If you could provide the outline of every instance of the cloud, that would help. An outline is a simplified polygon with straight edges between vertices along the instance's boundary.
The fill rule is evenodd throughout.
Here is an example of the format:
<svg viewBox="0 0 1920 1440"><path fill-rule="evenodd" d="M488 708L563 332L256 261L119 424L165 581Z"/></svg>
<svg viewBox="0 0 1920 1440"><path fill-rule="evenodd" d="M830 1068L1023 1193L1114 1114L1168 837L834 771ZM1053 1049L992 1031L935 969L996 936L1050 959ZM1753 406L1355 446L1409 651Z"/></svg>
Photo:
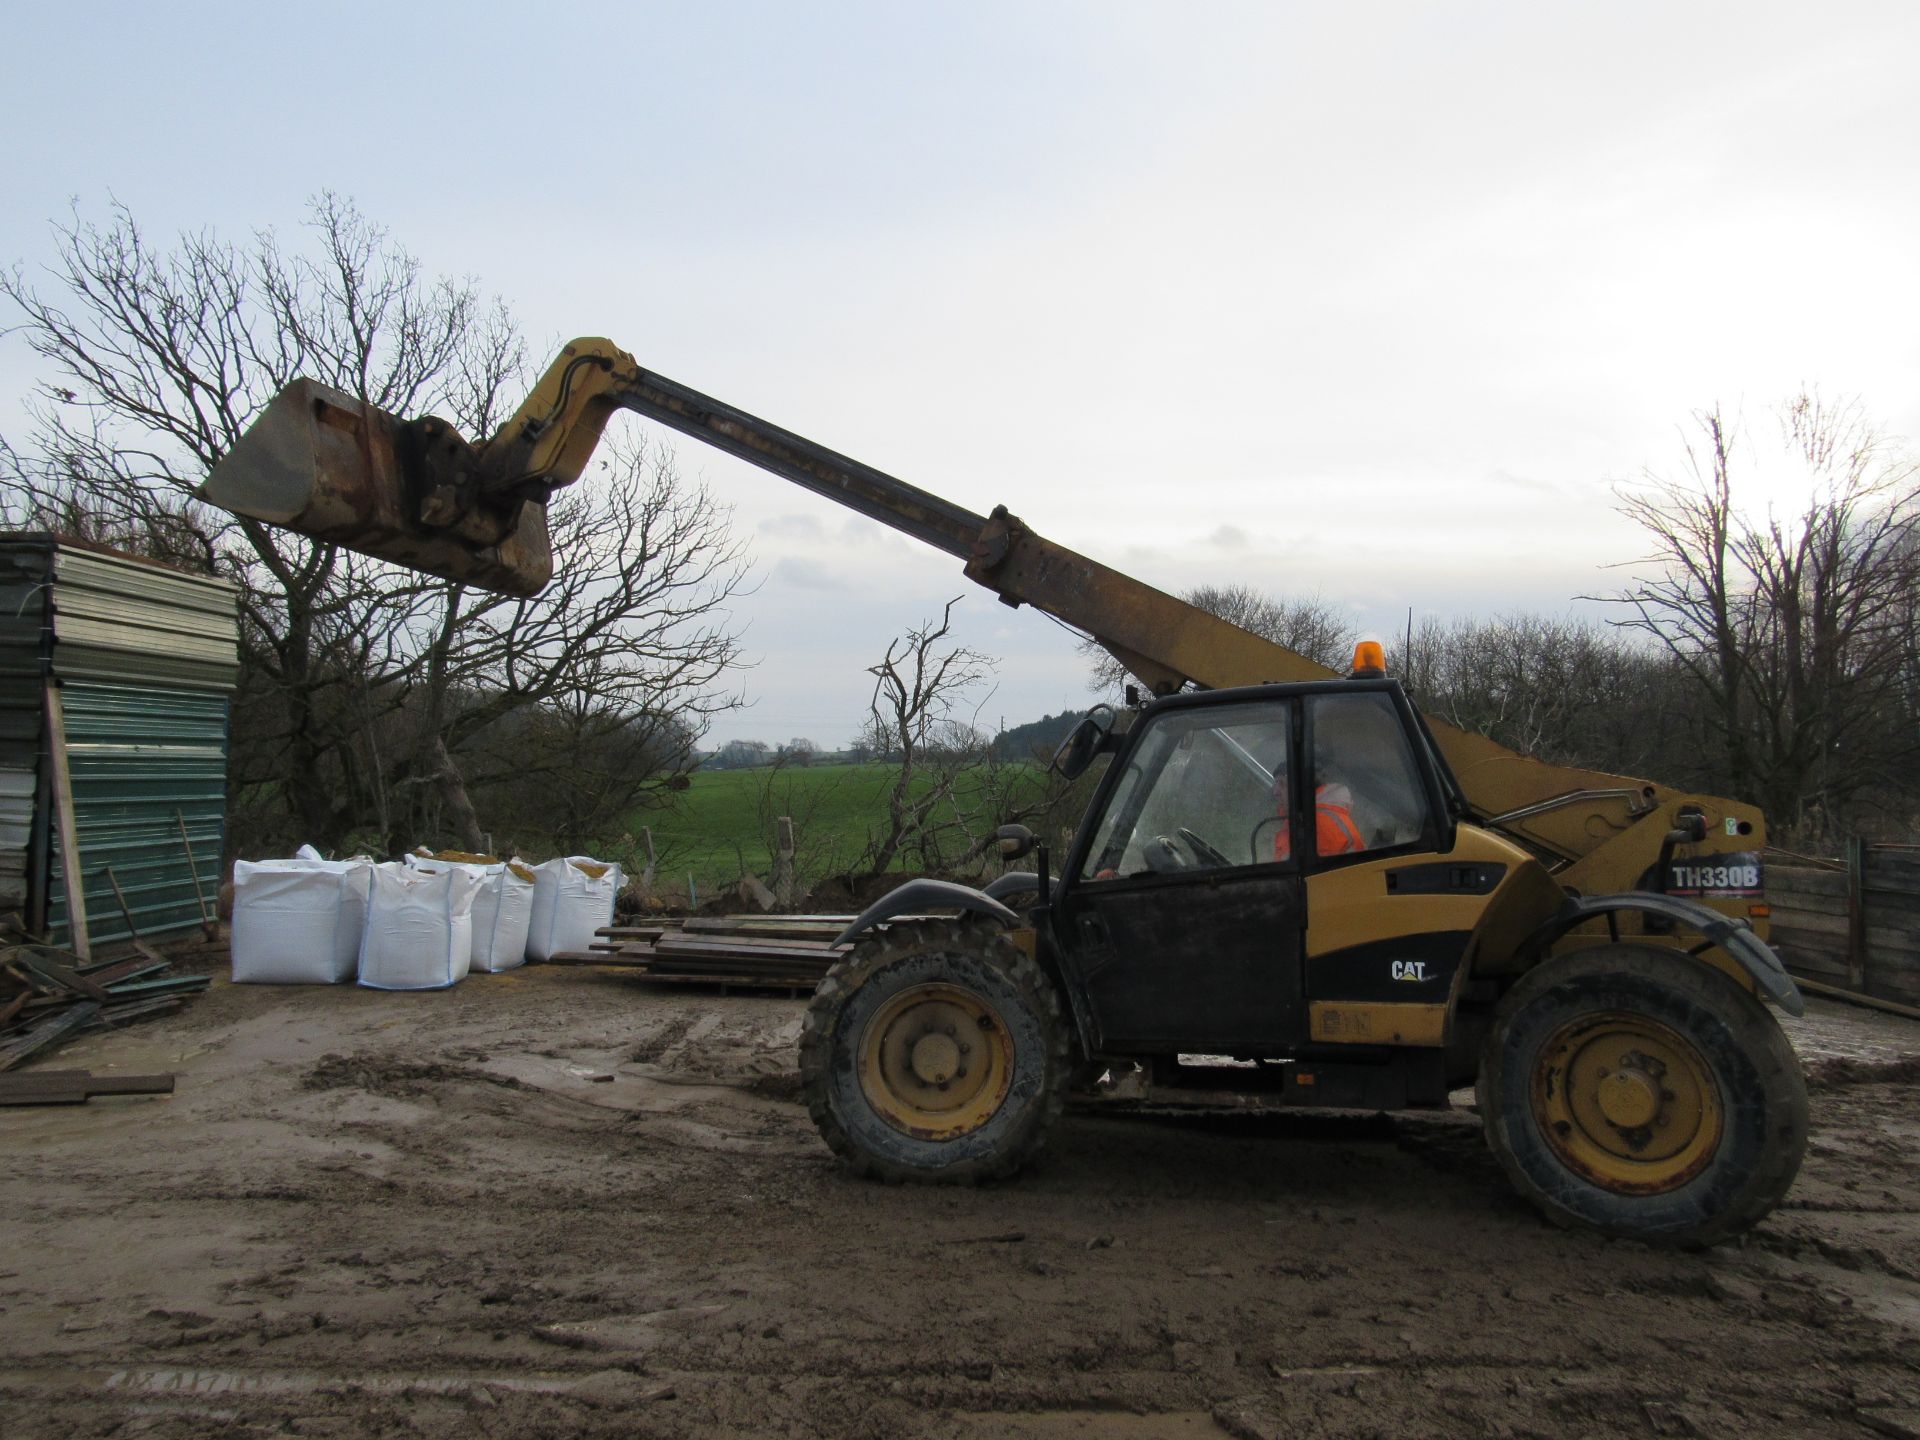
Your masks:
<svg viewBox="0 0 1920 1440"><path fill-rule="evenodd" d="M780 559L774 566L771 577L775 584L813 591L844 591L849 587L841 574L824 562L806 557L788 556Z"/></svg>
<svg viewBox="0 0 1920 1440"><path fill-rule="evenodd" d="M1250 538L1245 530L1237 526L1229 524L1221 524L1208 537L1208 543L1221 548L1239 550L1247 548L1250 543Z"/></svg>
<svg viewBox="0 0 1920 1440"><path fill-rule="evenodd" d="M784 513L764 517L758 522L757 532L764 539L796 539L808 541L823 541L827 536L827 528L820 517L803 513Z"/></svg>

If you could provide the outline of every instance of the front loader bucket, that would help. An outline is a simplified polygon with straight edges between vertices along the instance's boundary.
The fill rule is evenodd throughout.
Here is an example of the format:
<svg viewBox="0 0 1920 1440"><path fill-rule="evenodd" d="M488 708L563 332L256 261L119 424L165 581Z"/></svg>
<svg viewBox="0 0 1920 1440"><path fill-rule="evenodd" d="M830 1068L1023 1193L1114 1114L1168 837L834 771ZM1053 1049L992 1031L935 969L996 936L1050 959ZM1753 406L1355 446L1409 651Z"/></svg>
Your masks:
<svg viewBox="0 0 1920 1440"><path fill-rule="evenodd" d="M196 495L222 509L419 571L520 597L538 594L553 574L545 504L526 498L490 506L468 499L457 524L429 525L420 517L462 490L462 457L473 453L443 421L403 421L315 381L300 379L283 388L216 466Z"/></svg>

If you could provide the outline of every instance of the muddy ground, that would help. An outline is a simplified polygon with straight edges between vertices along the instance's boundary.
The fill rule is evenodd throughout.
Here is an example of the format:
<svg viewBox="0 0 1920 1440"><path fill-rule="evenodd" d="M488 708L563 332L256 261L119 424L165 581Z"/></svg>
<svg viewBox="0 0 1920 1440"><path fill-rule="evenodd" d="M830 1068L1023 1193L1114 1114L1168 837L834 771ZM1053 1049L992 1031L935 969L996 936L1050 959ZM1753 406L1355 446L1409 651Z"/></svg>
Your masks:
<svg viewBox="0 0 1920 1440"><path fill-rule="evenodd" d="M182 1015L72 1046L44 1066L181 1073L177 1094L0 1114L0 1435L22 1437L247 1435L973 1437L1578 1436L1920 1436L1920 1024L1822 1003L1793 1033L1817 1079L1812 1152L1789 1201L1739 1248L1678 1254L1554 1230L1509 1194L1468 1112L1413 1118L1320 1115L1202 1122L1070 1113L1044 1165L1015 1183L967 1192L888 1188L845 1177L793 1098L797 1002L659 988L613 973L539 967L430 994L216 986Z"/></svg>

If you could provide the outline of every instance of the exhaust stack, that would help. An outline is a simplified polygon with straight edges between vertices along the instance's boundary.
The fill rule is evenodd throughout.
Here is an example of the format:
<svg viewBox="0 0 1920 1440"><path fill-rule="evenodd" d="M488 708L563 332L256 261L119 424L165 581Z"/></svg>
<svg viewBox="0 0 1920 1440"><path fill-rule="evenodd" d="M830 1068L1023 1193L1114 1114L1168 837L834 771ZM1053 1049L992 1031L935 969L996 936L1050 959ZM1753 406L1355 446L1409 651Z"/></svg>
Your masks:
<svg viewBox="0 0 1920 1440"><path fill-rule="evenodd" d="M537 594L551 578L553 566L546 516L544 486L524 486L518 494L484 483L478 453L447 422L434 418L407 422L315 381L300 379L286 386L260 414L199 488L196 498L234 513L405 567L522 598Z"/></svg>

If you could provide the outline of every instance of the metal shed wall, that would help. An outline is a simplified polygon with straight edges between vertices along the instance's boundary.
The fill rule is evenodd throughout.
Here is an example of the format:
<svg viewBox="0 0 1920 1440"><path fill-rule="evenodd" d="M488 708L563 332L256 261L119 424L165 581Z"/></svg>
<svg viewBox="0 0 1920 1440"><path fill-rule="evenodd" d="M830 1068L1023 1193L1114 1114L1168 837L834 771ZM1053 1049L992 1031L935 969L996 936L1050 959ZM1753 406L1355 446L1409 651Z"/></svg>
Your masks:
<svg viewBox="0 0 1920 1440"><path fill-rule="evenodd" d="M56 943L68 940L67 903L52 815L49 738L44 725L44 686L60 686L90 939L108 943L129 935L105 868L111 866L142 936L190 928L202 918L180 826L183 819L209 904L222 876L229 696L237 675L237 592L229 582L178 572L148 561L42 534L0 535L0 898L17 872L8 909L44 897L47 924Z"/></svg>
<svg viewBox="0 0 1920 1440"><path fill-rule="evenodd" d="M202 920L181 828L183 819L208 905L213 903L222 874L229 700L223 692L68 681L61 686L90 938L96 944L131 938L111 883L117 880L141 937L192 928ZM55 864L49 889L48 926L58 944L68 935L67 897L59 866Z"/></svg>
<svg viewBox="0 0 1920 1440"><path fill-rule="evenodd" d="M50 636L46 626L46 600L51 574L52 546L44 542L28 542L0 537L0 912L25 908L28 899L30 862L42 744L42 694Z"/></svg>

